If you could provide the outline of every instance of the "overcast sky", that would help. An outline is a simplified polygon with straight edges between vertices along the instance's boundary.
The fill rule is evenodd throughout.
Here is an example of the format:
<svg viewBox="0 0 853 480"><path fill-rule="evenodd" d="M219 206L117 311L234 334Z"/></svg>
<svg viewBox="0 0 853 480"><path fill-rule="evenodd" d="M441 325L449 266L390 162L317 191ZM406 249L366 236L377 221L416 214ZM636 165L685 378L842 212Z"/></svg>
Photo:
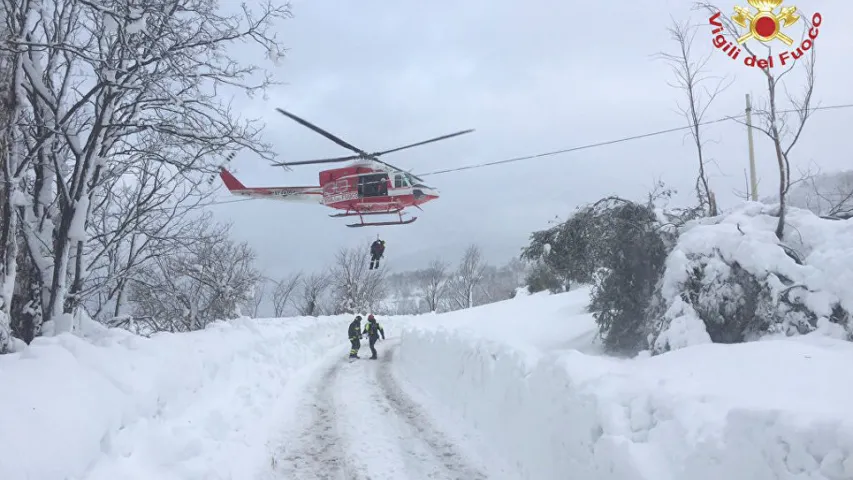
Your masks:
<svg viewBox="0 0 853 480"><path fill-rule="evenodd" d="M419 173L550 151L675 127L685 123L675 108L684 93L667 85L673 80L669 66L653 55L676 47L666 30L671 17L701 22L694 49L703 55L711 50L707 13L692 12L687 1L576 2L552 0L403 0L321 1L293 0L293 18L283 23L280 33L291 51L273 72L285 85L271 90L268 101L241 100L247 114L267 119L267 136L282 160L292 161L343 155L349 152L275 112L279 105L368 151L385 149L468 128L477 132L384 157L387 161ZM528 161L425 177L442 197L412 212L420 218L409 226L349 229L347 219L329 219L333 209L257 199L212 207L220 218L234 222L236 235L257 249L261 266L270 277L326 266L338 248L371 241L378 234L387 241L386 258L395 271L421 266L439 254L454 262L468 243L478 243L493 262L505 262L525 245L531 231L546 227L555 216L565 218L576 206L613 194L640 200L658 178L680 191L679 202L691 202L697 167L694 147L683 132ZM853 103L850 85L853 72L853 3L846 0L810 0L796 6L823 14L824 22L816 44L818 53L816 100L823 105ZM850 140L843 137L853 123L853 109L816 112L792 156L796 167L829 171L853 167ZM709 168L712 186L723 209L738 202L734 189L743 190L748 157L746 128L733 122L706 127L707 153L716 163ZM709 74L734 76L735 83L719 97L706 116L710 119L743 112L746 92L758 103L764 98L762 74L716 52L709 64ZM288 172L245 154L232 162L237 177L248 186L315 185L320 166L304 166ZM776 165L767 139L759 135L756 144L761 197L772 193ZM721 0L718 5L728 14L736 2ZM222 188L221 200L233 200Z"/></svg>

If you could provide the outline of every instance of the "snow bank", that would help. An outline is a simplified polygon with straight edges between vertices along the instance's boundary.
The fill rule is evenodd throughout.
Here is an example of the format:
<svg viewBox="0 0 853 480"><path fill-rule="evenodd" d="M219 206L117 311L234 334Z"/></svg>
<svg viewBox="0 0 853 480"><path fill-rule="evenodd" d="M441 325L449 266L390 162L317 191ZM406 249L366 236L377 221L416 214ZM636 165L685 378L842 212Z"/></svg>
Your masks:
<svg viewBox="0 0 853 480"><path fill-rule="evenodd" d="M252 470L269 462L265 442L278 427L277 419L290 405L282 401L294 372L339 346L341 356L347 352L344 331L351 318L341 317L248 320L215 323L205 330L186 334L160 334L148 339L117 330L101 330L88 340L68 334L38 339L21 352L0 357L0 411L4 412L0 449L0 479L52 480L61 478L90 479L215 479L250 478Z"/></svg>
<svg viewBox="0 0 853 480"><path fill-rule="evenodd" d="M853 369L853 347L850 343L822 337L805 337L732 345L708 344L630 360L591 355L576 351L543 351L533 357L505 342L477 335L474 323L489 331L493 323L519 323L497 315L465 320L466 329L428 326L404 330L395 366L397 375L413 396L426 403L449 428L471 427L464 435L472 438L476 454L494 467L490 477L546 480L572 478L625 480L736 479L853 479ZM538 299L559 303L563 294ZM514 300L501 303L509 310ZM579 321L568 315L564 322ZM527 351L536 347L527 342Z"/></svg>
<svg viewBox="0 0 853 480"><path fill-rule="evenodd" d="M413 324L420 328L426 328L465 333L474 337L490 339L511 345L518 350L522 350L529 355L535 355L541 351L576 349L598 353L599 349L594 340L598 331L592 314L585 312L589 299L589 287L583 287L569 292L553 295L546 291L530 295L525 293L510 300L492 303L473 308L439 314L418 316Z"/></svg>
<svg viewBox="0 0 853 480"><path fill-rule="evenodd" d="M845 339L851 333L850 314L853 310L853 232L853 219L840 221L823 219L806 210L791 208L788 213L784 242L779 242L774 233L778 219L772 215L777 208L757 203L748 203L733 212L694 223L682 232L673 252L669 255L657 302L661 315L650 340L656 352L714 341L726 343L757 339L766 334L792 335L818 332Z"/></svg>

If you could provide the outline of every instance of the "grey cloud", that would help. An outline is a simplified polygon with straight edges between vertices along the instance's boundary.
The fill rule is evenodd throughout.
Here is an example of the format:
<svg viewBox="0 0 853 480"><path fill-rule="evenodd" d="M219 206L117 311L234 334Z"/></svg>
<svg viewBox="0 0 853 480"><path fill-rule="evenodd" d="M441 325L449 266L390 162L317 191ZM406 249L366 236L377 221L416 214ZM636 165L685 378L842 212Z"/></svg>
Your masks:
<svg viewBox="0 0 853 480"><path fill-rule="evenodd" d="M271 91L268 100L246 102L246 112L267 118L267 136L283 159L298 160L344 154L345 150L274 112L276 105L288 109L368 150L383 149L466 128L476 128L475 133L390 156L386 160L419 173L559 149L677 126L684 122L674 110L682 94L665 84L673 79L667 66L651 55L674 48L666 31L670 16L708 22L683 1L583 2L480 0L423 2L370 0L358 2L294 2L295 17L283 24L281 33L291 51L275 73L287 85ZM234 220L239 235L252 243L270 273L283 275L291 269L319 268L332 258L337 247L370 241L378 233L389 241L388 254L395 268L416 266L441 253L456 258L468 242L480 242L497 261L517 252L531 230L544 227L554 215L566 216L576 205L615 193L634 198L643 196L658 176L680 191L679 202L691 201L696 153L681 133L524 162L427 177L442 193L442 198L413 213L420 219L410 226L375 229L346 229L344 219L328 219L329 208L256 201L215 206L219 215ZM825 104L850 102L849 88L853 3L825 0L800 6L821 11L827 21L819 39L818 98ZM746 155L746 135L742 126L728 122L707 128L708 152L715 160L711 180L723 205L736 201L733 189L742 189ZM840 126L853 120L853 110L816 113L795 153L800 168L816 162L826 171L850 166L850 150L839 136ZM710 119L741 112L744 94L762 95L762 76L715 53L708 64L714 73L735 75L738 83L726 92L708 114ZM248 185L316 184L319 168L310 166L286 172L245 155L234 160L240 179ZM766 141L758 137L757 150L762 191L768 192L774 181L774 167ZM710 49L700 26L695 49L704 53ZM725 10L735 3L719 2Z"/></svg>

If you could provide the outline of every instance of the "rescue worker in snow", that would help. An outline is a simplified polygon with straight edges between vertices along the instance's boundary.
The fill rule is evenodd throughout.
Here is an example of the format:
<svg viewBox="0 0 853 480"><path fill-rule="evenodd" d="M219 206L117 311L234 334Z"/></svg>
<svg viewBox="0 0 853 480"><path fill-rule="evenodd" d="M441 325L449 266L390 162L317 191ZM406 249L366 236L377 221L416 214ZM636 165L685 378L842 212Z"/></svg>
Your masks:
<svg viewBox="0 0 853 480"><path fill-rule="evenodd" d="M358 358L358 352L360 348L360 339L362 335L361 330L361 323L362 317L358 314L350 324L348 330L348 336L351 343L350 358Z"/></svg>
<svg viewBox="0 0 853 480"><path fill-rule="evenodd" d="M370 248L371 257L369 270L378 269L379 267L379 261L382 257L384 253L385 245L385 241L377 238L372 244Z"/></svg>
<svg viewBox="0 0 853 480"><path fill-rule="evenodd" d="M365 325L364 334L368 335L370 350L371 348L372 355L369 359L377 359L377 352L375 348L375 344L381 333L381 338L385 340L384 330L380 324L376 320L373 314L368 315L368 323Z"/></svg>

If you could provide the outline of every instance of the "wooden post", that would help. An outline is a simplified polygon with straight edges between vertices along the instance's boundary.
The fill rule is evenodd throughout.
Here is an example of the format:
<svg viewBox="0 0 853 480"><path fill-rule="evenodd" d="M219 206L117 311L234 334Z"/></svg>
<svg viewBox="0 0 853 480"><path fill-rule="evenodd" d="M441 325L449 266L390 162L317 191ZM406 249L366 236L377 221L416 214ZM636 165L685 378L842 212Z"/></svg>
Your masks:
<svg viewBox="0 0 853 480"><path fill-rule="evenodd" d="M750 171L750 195L752 201L758 201L756 172L754 151L753 132L751 117L752 108L751 107L750 95L746 93L746 116L748 132L749 161Z"/></svg>

